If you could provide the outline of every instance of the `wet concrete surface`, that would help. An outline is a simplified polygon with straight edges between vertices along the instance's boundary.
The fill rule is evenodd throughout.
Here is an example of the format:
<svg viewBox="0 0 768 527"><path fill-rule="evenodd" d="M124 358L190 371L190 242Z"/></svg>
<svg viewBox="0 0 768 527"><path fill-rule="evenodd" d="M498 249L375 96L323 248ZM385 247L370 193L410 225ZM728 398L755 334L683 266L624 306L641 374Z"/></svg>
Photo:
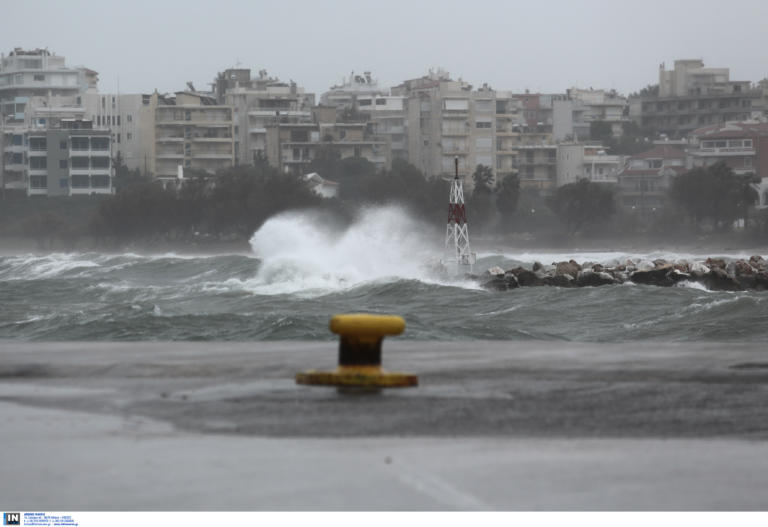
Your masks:
<svg viewBox="0 0 768 527"><path fill-rule="evenodd" d="M581 344L550 342L413 342L390 339L383 344L386 369L420 374L420 387L386 391L377 395L343 395L331 388L296 386L292 376L306 369L333 369L337 363L335 342L175 343L34 343L0 342L0 411L3 466L18 476L0 483L1 506L22 509L601 509L768 509L768 351L758 344L676 343Z"/></svg>

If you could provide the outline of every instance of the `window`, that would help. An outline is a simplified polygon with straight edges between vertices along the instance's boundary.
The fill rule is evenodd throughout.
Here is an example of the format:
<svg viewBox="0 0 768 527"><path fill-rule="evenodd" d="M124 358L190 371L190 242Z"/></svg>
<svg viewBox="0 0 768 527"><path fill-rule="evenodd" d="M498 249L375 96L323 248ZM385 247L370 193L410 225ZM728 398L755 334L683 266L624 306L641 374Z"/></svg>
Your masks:
<svg viewBox="0 0 768 527"><path fill-rule="evenodd" d="M190 110L186 110L185 113L185 120L190 121L191 119L191 112Z"/></svg>
<svg viewBox="0 0 768 527"><path fill-rule="evenodd" d="M117 135L117 143L119 144L121 141L121 135L119 132Z"/></svg>
<svg viewBox="0 0 768 527"><path fill-rule="evenodd" d="M747 148L752 148L753 145L752 140L753 139L747 139L743 141L743 146Z"/></svg>
<svg viewBox="0 0 768 527"><path fill-rule="evenodd" d="M32 137L29 141L30 150L35 151L43 151L47 150L47 143L46 138L42 137Z"/></svg>
<svg viewBox="0 0 768 527"><path fill-rule="evenodd" d="M110 160L109 157L92 157L91 160L91 168L109 168L110 164Z"/></svg>
<svg viewBox="0 0 768 527"><path fill-rule="evenodd" d="M386 105L386 99L381 98L377 98L376 101L376 105Z"/></svg>
<svg viewBox="0 0 768 527"><path fill-rule="evenodd" d="M69 185L68 178L60 178L59 180L59 184L60 188L68 188Z"/></svg>
<svg viewBox="0 0 768 527"><path fill-rule="evenodd" d="M89 159L86 157L71 157L71 168L74 169L80 169L80 170L89 168Z"/></svg>
<svg viewBox="0 0 768 527"><path fill-rule="evenodd" d="M77 151L89 150L89 141L88 137L71 137L71 149Z"/></svg>
<svg viewBox="0 0 768 527"><path fill-rule="evenodd" d="M491 100L479 100L475 101L475 107L477 111L484 112L491 112L492 110L492 105L493 101Z"/></svg>
<svg viewBox="0 0 768 527"><path fill-rule="evenodd" d="M477 149L487 150L491 149L492 143L492 137L478 137L475 141L475 145Z"/></svg>
<svg viewBox="0 0 768 527"><path fill-rule="evenodd" d="M105 137L91 137L91 146L93 150L109 150L109 138Z"/></svg>
<svg viewBox="0 0 768 527"><path fill-rule="evenodd" d="M346 130L340 130L339 135L340 139L345 139L346 137Z"/></svg>
<svg viewBox="0 0 768 527"><path fill-rule="evenodd" d="M117 125L120 126L121 124L121 116L119 115L116 117L117 121Z"/></svg>
<svg viewBox="0 0 768 527"><path fill-rule="evenodd" d="M89 188L90 184L89 176L85 175L73 175L71 178L71 184L72 188Z"/></svg>
<svg viewBox="0 0 768 527"><path fill-rule="evenodd" d="M47 176L30 176L30 187L33 189L47 189Z"/></svg>
<svg viewBox="0 0 768 527"><path fill-rule="evenodd" d="M68 168L68 161L65 159L59 161L59 167L60 169L64 169Z"/></svg>
<svg viewBox="0 0 768 527"><path fill-rule="evenodd" d="M361 106L371 106L372 102L371 99L362 99L358 101L358 105Z"/></svg>
<svg viewBox="0 0 768 527"><path fill-rule="evenodd" d="M131 114L127 114L126 117L127 122L132 122L132 116Z"/></svg>
<svg viewBox="0 0 768 527"><path fill-rule="evenodd" d="M60 150L66 150L68 149L68 145L66 140L62 140L61 142L60 140Z"/></svg>
<svg viewBox="0 0 768 527"><path fill-rule="evenodd" d="M743 166L746 167L752 167L752 158L749 157L745 157L743 160Z"/></svg>
<svg viewBox="0 0 768 527"><path fill-rule="evenodd" d="M132 140L132 133L128 132L126 135L126 139L129 141Z"/></svg>
<svg viewBox="0 0 768 527"><path fill-rule="evenodd" d="M451 111L467 111L469 106L469 101L466 99L444 99L443 109Z"/></svg>
<svg viewBox="0 0 768 527"><path fill-rule="evenodd" d="M39 82L45 81L45 75L41 74L34 74L33 79L34 81Z"/></svg>
<svg viewBox="0 0 768 527"><path fill-rule="evenodd" d="M11 157L11 163L14 164L21 164L24 162L23 159L23 154L21 153L13 153Z"/></svg>
<svg viewBox="0 0 768 527"><path fill-rule="evenodd" d="M476 128L490 128L492 127L492 123L489 121L477 121L476 124Z"/></svg>
<svg viewBox="0 0 768 527"><path fill-rule="evenodd" d="M12 144L18 146L22 145L23 143L23 136L21 135L14 135L12 139Z"/></svg>
<svg viewBox="0 0 768 527"><path fill-rule="evenodd" d="M31 170L43 170L47 169L47 157L40 157L34 156L29 158L29 166Z"/></svg>
<svg viewBox="0 0 768 527"><path fill-rule="evenodd" d="M91 177L91 184L92 188L109 188L109 176L105 175L95 175Z"/></svg>
<svg viewBox="0 0 768 527"><path fill-rule="evenodd" d="M652 159L654 160L649 160L648 164L649 168L661 168L662 166L662 160L658 159Z"/></svg>

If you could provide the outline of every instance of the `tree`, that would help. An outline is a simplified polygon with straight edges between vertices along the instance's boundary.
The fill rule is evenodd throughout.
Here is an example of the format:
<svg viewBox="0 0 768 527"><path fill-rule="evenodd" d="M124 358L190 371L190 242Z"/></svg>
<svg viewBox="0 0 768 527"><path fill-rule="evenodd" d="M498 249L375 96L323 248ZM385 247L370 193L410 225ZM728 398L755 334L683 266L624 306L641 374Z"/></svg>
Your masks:
<svg viewBox="0 0 768 527"><path fill-rule="evenodd" d="M491 168L484 165L478 164L472 176L474 187L473 194L486 194L490 195L492 192L492 185L494 178L493 172Z"/></svg>
<svg viewBox="0 0 768 527"><path fill-rule="evenodd" d="M607 141L611 139L613 134L612 131L612 127L611 123L604 121L592 121L590 124L590 139L598 141Z"/></svg>
<svg viewBox="0 0 768 527"><path fill-rule="evenodd" d="M558 188L554 195L548 200L548 206L558 217L564 223L570 226L570 231L573 235L586 225L596 223L613 215L615 209L612 191L599 184L591 182L586 179L581 179L575 183L568 184Z"/></svg>
<svg viewBox="0 0 768 527"><path fill-rule="evenodd" d="M476 169L472 176L474 183L474 187L471 195L467 201L467 211L468 221L472 223L477 231L482 232L490 224L494 214L494 208L493 203L494 199L492 185L494 177L491 167L482 165L477 165Z"/></svg>
<svg viewBox="0 0 768 527"><path fill-rule="evenodd" d="M496 189L496 207L501 217L503 224L507 227L509 227L515 214L520 195L520 185L518 175L509 175L502 180L498 185Z"/></svg>
<svg viewBox="0 0 768 527"><path fill-rule="evenodd" d="M705 221L710 220L715 227L725 230L729 229L735 220L746 217L749 206L753 204L757 197L750 185L755 176L737 176L726 163L721 161L708 167L697 167L675 178L672 183L669 193L671 199L680 206L693 221L700 226Z"/></svg>

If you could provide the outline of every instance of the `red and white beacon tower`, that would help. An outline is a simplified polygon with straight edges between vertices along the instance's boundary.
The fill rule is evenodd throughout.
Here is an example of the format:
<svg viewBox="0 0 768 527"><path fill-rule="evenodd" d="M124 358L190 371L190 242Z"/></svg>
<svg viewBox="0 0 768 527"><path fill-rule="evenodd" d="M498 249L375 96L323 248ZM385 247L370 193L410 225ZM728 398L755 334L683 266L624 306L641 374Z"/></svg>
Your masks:
<svg viewBox="0 0 768 527"><path fill-rule="evenodd" d="M457 276L466 272L472 272L472 268L476 261L476 254L470 251L467 220L462 181L459 177L458 170L459 161L457 156L454 161L455 169L455 176L452 182L449 201L445 248L448 255L445 261L446 264L454 264Z"/></svg>

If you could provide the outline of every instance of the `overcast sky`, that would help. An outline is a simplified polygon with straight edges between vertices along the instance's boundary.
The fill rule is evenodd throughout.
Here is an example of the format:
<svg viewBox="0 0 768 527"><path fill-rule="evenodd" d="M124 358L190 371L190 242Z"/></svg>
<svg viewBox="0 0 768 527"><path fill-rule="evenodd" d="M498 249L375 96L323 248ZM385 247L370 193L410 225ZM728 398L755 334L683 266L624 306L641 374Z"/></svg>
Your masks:
<svg viewBox="0 0 768 527"><path fill-rule="evenodd" d="M44 47L66 57L69 65L83 65L100 72L100 92L118 91L125 93L184 90L186 81L193 81L197 89L206 89L218 71L238 65L268 72L320 94L352 71L370 70L384 88L424 74L431 67L441 67L476 86L486 82L498 90L561 92L571 86L615 89L626 94L658 81L658 64L681 58L702 58L707 66L731 68L731 79L757 81L768 76L768 1L648 0L495 1L357 0L272 1L244 0L133 0L124 2L80 0L54 1L4 1L0 31L0 51L7 54L13 47Z"/></svg>

